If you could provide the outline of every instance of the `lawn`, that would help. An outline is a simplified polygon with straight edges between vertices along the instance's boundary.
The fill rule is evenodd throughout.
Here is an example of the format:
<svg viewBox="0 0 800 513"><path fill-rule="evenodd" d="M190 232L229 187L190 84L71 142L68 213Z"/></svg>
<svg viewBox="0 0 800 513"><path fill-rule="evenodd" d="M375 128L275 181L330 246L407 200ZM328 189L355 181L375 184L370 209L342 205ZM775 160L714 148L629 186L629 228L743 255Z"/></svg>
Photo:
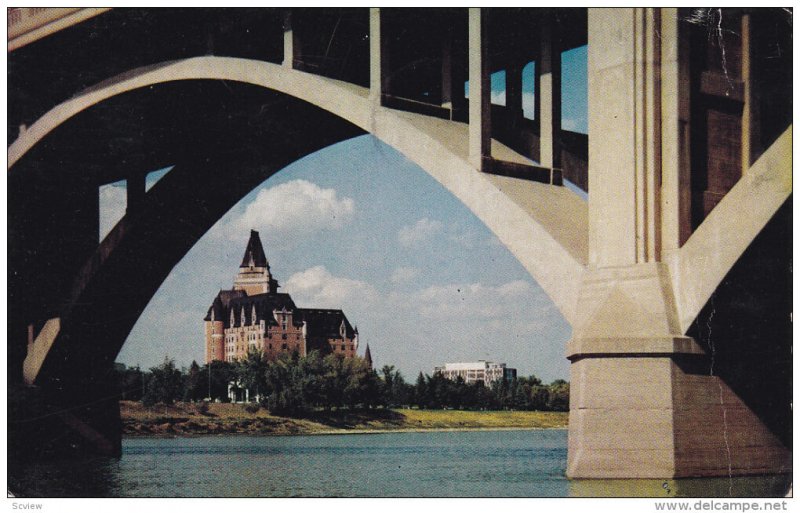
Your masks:
<svg viewBox="0 0 800 513"><path fill-rule="evenodd" d="M567 412L487 411L393 409L319 411L309 414L302 418L292 418L272 415L263 408L249 412L240 404L211 403L206 410L192 403L179 403L168 406L160 405L146 407L137 402L123 401L120 405L124 434L135 436L186 436L206 434L242 434L265 435L313 434L349 432L478 429L514 429L563 428L567 426L568 416Z"/></svg>

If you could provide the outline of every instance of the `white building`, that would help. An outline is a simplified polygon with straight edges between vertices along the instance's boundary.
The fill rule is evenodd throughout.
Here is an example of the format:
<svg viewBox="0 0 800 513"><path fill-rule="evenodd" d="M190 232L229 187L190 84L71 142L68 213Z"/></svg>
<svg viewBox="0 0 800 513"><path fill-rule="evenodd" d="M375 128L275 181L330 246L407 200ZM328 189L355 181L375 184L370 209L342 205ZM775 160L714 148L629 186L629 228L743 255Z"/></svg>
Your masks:
<svg viewBox="0 0 800 513"><path fill-rule="evenodd" d="M474 383L482 380L485 385L489 385L493 382L502 379L510 381L516 377L516 369L512 368L507 368L505 363L496 363L483 360L475 362L469 362L447 363L443 366L434 368L434 374L441 374L448 379L455 381L459 376L467 383Z"/></svg>

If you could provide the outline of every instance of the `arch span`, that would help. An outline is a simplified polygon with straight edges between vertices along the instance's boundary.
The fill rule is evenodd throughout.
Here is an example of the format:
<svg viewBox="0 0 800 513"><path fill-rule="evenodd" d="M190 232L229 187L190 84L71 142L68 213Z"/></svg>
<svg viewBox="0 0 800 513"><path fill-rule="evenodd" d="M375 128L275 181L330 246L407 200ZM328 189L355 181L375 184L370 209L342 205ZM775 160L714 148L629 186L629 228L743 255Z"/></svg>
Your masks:
<svg viewBox="0 0 800 513"><path fill-rule="evenodd" d="M247 85L224 84L215 80L162 84L163 91L136 90L88 110L60 127L13 169L8 181L18 194L12 195L13 227L18 227L20 240L9 256L20 276L11 280L10 294L14 308L26 313L13 318L61 318L60 330L41 330L51 338L45 345L34 342L35 363L28 361L26 380L30 382L43 371L43 376L89 375L110 366L139 315L176 263L222 215L265 179L296 160L341 141L364 133L359 128L317 107L276 92ZM142 197L138 205L129 204L126 215L97 247L97 222L73 226L70 221L88 200L97 210L97 185L124 178L130 166L147 170L160 161L165 152L176 166ZM119 139L112 126L108 130L109 139L85 143L79 156L68 155L52 165L50 155L88 138L109 117L124 126L122 132L138 135ZM178 109L170 103L178 88L182 98L204 99L215 107L199 109L194 101ZM62 240L77 238L96 241L93 246L62 246ZM29 202L24 199L63 195L65 202ZM154 120L184 127L170 132L153 126ZM134 154L129 163L120 166L120 155ZM146 102L149 116L132 107ZM79 184L71 188L62 175L75 180ZM155 128L156 134L149 137L144 131ZM63 169L77 166L72 174Z"/></svg>
<svg viewBox="0 0 800 513"><path fill-rule="evenodd" d="M207 56L160 64L132 71L110 79L55 107L23 133L9 148L9 170L58 127L83 111L121 94L167 82L199 80L221 80L245 83L281 93L322 109L389 144L421 167L461 201L495 233L553 300L568 322L573 322L578 290L588 256L587 205L570 191L564 188L478 173L468 162L468 137L466 125L380 107L370 96L368 89L265 62L245 59ZM526 159L493 140L493 153L503 160L524 163Z"/></svg>

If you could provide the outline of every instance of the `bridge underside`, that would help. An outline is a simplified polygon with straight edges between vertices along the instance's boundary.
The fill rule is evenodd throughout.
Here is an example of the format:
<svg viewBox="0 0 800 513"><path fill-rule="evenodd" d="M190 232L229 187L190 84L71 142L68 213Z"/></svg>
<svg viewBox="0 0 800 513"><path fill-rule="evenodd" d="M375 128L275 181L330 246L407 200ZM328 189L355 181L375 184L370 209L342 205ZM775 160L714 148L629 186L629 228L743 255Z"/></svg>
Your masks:
<svg viewBox="0 0 800 513"><path fill-rule="evenodd" d="M791 471L791 244L791 75L791 35L782 10L705 10L705 19L730 37L711 38L686 9L553 10L441 9L414 26L416 12L392 9L270 9L249 11L184 11L112 11L19 50L8 72L17 80L8 134L20 133L9 149L9 369L12 446L27 454L67 449L120 453L119 420L110 368L132 326L171 269L220 216L263 180L298 158L345 139L369 132L413 160L470 208L518 258L574 327L569 348L572 386L568 475L577 478L724 476ZM560 51L587 43L588 47L589 138L561 129ZM102 243L98 241L98 186L124 179L128 185L128 212ZM536 123L521 114L521 65L536 60ZM53 55L60 43L89 49L72 63L86 73L65 72ZM507 106L490 105L490 74L505 68ZM128 54L129 40L147 29L171 36ZM562 174L591 192L588 203L558 185ZM144 173L175 165L151 190L144 192ZM24 373L36 387L19 390ZM465 79L472 85L469 100L462 92Z"/></svg>
<svg viewBox="0 0 800 513"><path fill-rule="evenodd" d="M309 104L262 88L218 81L199 81L188 84L167 84L156 89L135 91L92 109L78 119L57 129L10 173L11 237L15 242L9 256L11 268L18 270L9 282L10 319L36 318L40 327L48 318L62 319L57 339L44 361L35 383L52 407L70 412L109 441L95 445L104 452L119 450L118 416L106 409L117 399L111 382L113 362L138 317L170 271L206 231L239 200L275 172L302 157L363 132L351 124ZM129 186L144 185L142 170L154 170L169 165L176 166L134 204L129 203L126 215L97 248L97 186L127 177ZM10 368L21 370L26 347L9 345ZM23 339L28 326L18 322L8 327L15 340ZM76 171L84 186L76 191L62 181ZM174 101L178 90L183 101ZM95 137L99 129L106 137Z"/></svg>

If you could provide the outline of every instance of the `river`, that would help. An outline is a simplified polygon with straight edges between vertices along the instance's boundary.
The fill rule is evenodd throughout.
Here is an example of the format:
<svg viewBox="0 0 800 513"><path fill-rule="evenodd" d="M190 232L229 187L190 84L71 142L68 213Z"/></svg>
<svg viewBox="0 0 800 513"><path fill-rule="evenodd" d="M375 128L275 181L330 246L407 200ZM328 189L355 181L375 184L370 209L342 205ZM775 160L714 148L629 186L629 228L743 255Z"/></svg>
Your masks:
<svg viewBox="0 0 800 513"><path fill-rule="evenodd" d="M565 477L567 430L525 430L512 431L442 432L263 437L231 436L184 438L131 438L123 440L123 456L118 460L63 461L21 468L15 474L25 476L19 481L28 496L139 497L360 497L553 496L567 496L568 483Z"/></svg>
<svg viewBox="0 0 800 513"><path fill-rule="evenodd" d="M44 464L10 465L11 490L28 497L443 497L554 497L607 495L664 497L675 496L783 496L788 475L759 478L674 480L610 480L568 481L565 477L567 453L567 429L540 430L396 433L301 436L207 436L192 438L125 438L122 458L51 462Z"/></svg>

